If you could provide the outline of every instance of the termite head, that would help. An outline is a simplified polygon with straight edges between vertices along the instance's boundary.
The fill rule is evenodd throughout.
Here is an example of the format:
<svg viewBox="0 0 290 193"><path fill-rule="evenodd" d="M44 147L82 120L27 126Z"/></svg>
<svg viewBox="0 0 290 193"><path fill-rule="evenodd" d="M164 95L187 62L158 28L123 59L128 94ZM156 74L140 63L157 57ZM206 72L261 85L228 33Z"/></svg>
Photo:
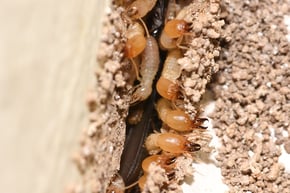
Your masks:
<svg viewBox="0 0 290 193"><path fill-rule="evenodd" d="M164 26L164 31L169 37L173 38L177 38L189 32L191 28L189 22L188 24L185 20L175 19L166 23L165 28Z"/></svg>
<svg viewBox="0 0 290 193"><path fill-rule="evenodd" d="M133 58L137 56L142 53L146 46L146 38L142 35L137 35L128 39L125 45L125 49L124 52L126 57L129 58Z"/></svg>
<svg viewBox="0 0 290 193"><path fill-rule="evenodd" d="M177 84L167 79L162 76L161 76L157 82L156 87L157 91L162 97L167 99L170 100L175 100L177 98L177 94L179 90L179 88Z"/></svg>
<svg viewBox="0 0 290 193"><path fill-rule="evenodd" d="M135 105L142 101L146 100L151 93L152 92L152 88L150 87L146 87L141 84L139 85L134 88L135 90L133 91L132 98L130 102L130 105Z"/></svg>
<svg viewBox="0 0 290 193"><path fill-rule="evenodd" d="M199 151L201 148L202 147L198 144L191 142L187 141L187 144L186 142L185 147L186 151L191 152Z"/></svg>

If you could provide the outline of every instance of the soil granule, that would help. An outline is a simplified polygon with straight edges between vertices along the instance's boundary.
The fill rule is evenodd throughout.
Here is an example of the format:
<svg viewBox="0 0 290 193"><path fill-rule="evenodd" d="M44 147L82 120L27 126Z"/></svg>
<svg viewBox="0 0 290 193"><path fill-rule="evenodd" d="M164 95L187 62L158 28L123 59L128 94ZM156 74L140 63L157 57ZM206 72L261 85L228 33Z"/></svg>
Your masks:
<svg viewBox="0 0 290 193"><path fill-rule="evenodd" d="M286 0L282 1L244 1L232 0L223 2L227 12L225 29L231 36L231 41L222 47L221 58L218 62L220 68L215 81L211 86L215 96L216 106L213 116L215 132L221 140L222 146L217 157L224 177L224 181L229 187L231 192L251 192L255 193L262 192L281 192L285 193L290 192L290 174L285 172L283 166L278 161L283 145L288 152L290 129L289 121L290 109L290 45L286 38L287 32L283 20L285 15L290 13L290 2ZM288 132L288 137L283 137L282 132Z"/></svg>

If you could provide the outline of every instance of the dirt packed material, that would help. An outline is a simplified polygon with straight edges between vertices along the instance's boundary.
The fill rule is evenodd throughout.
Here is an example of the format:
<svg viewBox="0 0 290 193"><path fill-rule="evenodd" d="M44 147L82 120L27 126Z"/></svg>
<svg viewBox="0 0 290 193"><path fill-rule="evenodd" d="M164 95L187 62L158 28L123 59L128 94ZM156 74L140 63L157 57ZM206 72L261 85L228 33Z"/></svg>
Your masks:
<svg viewBox="0 0 290 193"><path fill-rule="evenodd" d="M221 168L225 183L229 186L232 193L243 192L250 192L254 193L261 192L290 192L290 174L284 171L284 166L278 160L281 153L281 148L289 146L290 127L289 123L290 107L290 43L286 40L287 31L283 21L285 15L290 14L290 1L241 1L233 0L223 2L227 12L225 29L232 39L222 47L219 63L220 68L215 80L211 87L215 95L216 107L213 116L215 132L220 139L222 144L217 159Z"/></svg>
<svg viewBox="0 0 290 193"><path fill-rule="evenodd" d="M226 39L225 34L222 33L222 26L226 23L221 19L222 13L219 0L214 1L197 1L184 8L178 15L177 18L182 18L192 24L191 40L185 53L183 58L178 61L182 69L182 74L180 78L180 82L181 86L184 90L184 102L186 111L194 118L197 112L197 107L206 89L207 84L211 81L212 75L216 73L219 68L218 63L215 62L220 53L220 45L219 43L220 39Z"/></svg>
<svg viewBox="0 0 290 193"><path fill-rule="evenodd" d="M123 37L125 25L119 14L124 10L114 7L114 11L110 12L105 19L103 26L103 34L98 52L98 59L100 66L96 72L96 84L92 90L88 93L87 104L90 111L89 121L90 120L88 128L84 129L81 141L81 147L79 153L75 155L75 160L82 175L83 183L77 188L76 192L104 192L107 188L108 184L112 177L118 170L120 166L120 156L123 150L124 141L125 137L126 119L128 112L130 95L128 90L133 86L127 85L129 74L131 68L128 62L123 62L123 55L122 51L124 46L125 38Z"/></svg>

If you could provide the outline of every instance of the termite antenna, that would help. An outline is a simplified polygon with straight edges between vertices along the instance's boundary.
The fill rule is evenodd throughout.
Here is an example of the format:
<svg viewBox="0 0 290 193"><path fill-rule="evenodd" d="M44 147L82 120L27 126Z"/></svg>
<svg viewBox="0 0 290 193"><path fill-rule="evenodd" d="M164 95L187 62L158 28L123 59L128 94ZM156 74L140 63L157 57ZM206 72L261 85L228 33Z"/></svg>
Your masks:
<svg viewBox="0 0 290 193"><path fill-rule="evenodd" d="M139 18L140 21L144 27L146 34L147 37L150 37L150 35L147 27L145 23L142 19L143 18Z"/></svg>
<svg viewBox="0 0 290 193"><path fill-rule="evenodd" d="M123 179L120 174L117 173L113 178L113 179L110 184L108 188L107 189L106 193L123 193L126 192L124 191L133 187L139 183L139 180L138 180L130 185L126 186L125 185Z"/></svg>
<svg viewBox="0 0 290 193"><path fill-rule="evenodd" d="M137 180L137 181L125 187L124 186L124 190L125 190L129 189L133 187L139 183L139 180Z"/></svg>
<svg viewBox="0 0 290 193"><path fill-rule="evenodd" d="M134 67L136 75L137 80L140 81L141 81L141 76L140 78L138 66L134 60L135 59L131 58L130 59Z"/></svg>

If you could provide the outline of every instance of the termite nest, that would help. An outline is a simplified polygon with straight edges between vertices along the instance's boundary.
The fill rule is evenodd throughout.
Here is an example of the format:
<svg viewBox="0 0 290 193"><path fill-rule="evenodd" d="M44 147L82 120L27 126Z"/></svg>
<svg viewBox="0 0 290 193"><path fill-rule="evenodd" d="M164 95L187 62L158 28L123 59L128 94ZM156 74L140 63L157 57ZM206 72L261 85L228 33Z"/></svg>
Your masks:
<svg viewBox="0 0 290 193"><path fill-rule="evenodd" d="M129 103L131 108L127 120L127 134L119 172L116 174L118 181L123 180L124 186L115 186L115 180L112 179L109 192L143 192L170 191L181 192L179 185L187 173L176 175L179 170L175 162L178 157L190 158L193 162L196 158L196 152L205 149L209 150L208 144L211 138L206 131L207 127L204 123L209 120L204 117L199 117L199 103L202 95L205 91L206 83L210 81L211 75L217 71L218 67L214 58L219 56L219 40L224 22L218 17L220 10L218 1L203 1L186 4L173 1L139 1L123 1L119 2L124 9L121 16L126 24L125 36L126 40L124 48L124 60L128 60L131 65L129 82L133 85L129 92L131 96ZM153 176L155 170L160 170L161 179L157 183ZM160 24L152 30L150 25L152 20ZM140 189L132 188L137 183ZM132 138L139 138L137 144ZM191 141L189 135L196 136ZM198 141L204 141L200 145ZM154 15L150 17L150 12ZM151 164L156 166L151 168Z"/></svg>
<svg viewBox="0 0 290 193"><path fill-rule="evenodd" d="M212 75L219 69L215 61L219 54L220 47L218 42L223 38L222 31L223 22L219 0L192 1L156 0L121 0L112 2L112 11L106 32L107 38L102 39L101 47L108 48L99 54L99 60L101 67L97 74L98 86L97 95L89 104L91 110L95 115L106 114L106 118L93 120L93 125L86 134L91 137L82 144L97 143L91 151L98 151L100 160L94 160L93 154L88 153L87 157L83 161L99 174L92 178L94 192L182 192L180 185L185 178L193 175L192 162L199 160L199 153L204 152L209 153L212 149L209 145L211 138L207 131L207 118L202 116L202 108L200 102ZM103 151L111 153L111 160L102 160ZM103 135L108 141L91 142ZM118 167L110 167L109 161L119 162ZM107 149L99 149L102 142L106 144ZM116 155L122 151L121 159ZM118 137L125 137L125 142Z"/></svg>

